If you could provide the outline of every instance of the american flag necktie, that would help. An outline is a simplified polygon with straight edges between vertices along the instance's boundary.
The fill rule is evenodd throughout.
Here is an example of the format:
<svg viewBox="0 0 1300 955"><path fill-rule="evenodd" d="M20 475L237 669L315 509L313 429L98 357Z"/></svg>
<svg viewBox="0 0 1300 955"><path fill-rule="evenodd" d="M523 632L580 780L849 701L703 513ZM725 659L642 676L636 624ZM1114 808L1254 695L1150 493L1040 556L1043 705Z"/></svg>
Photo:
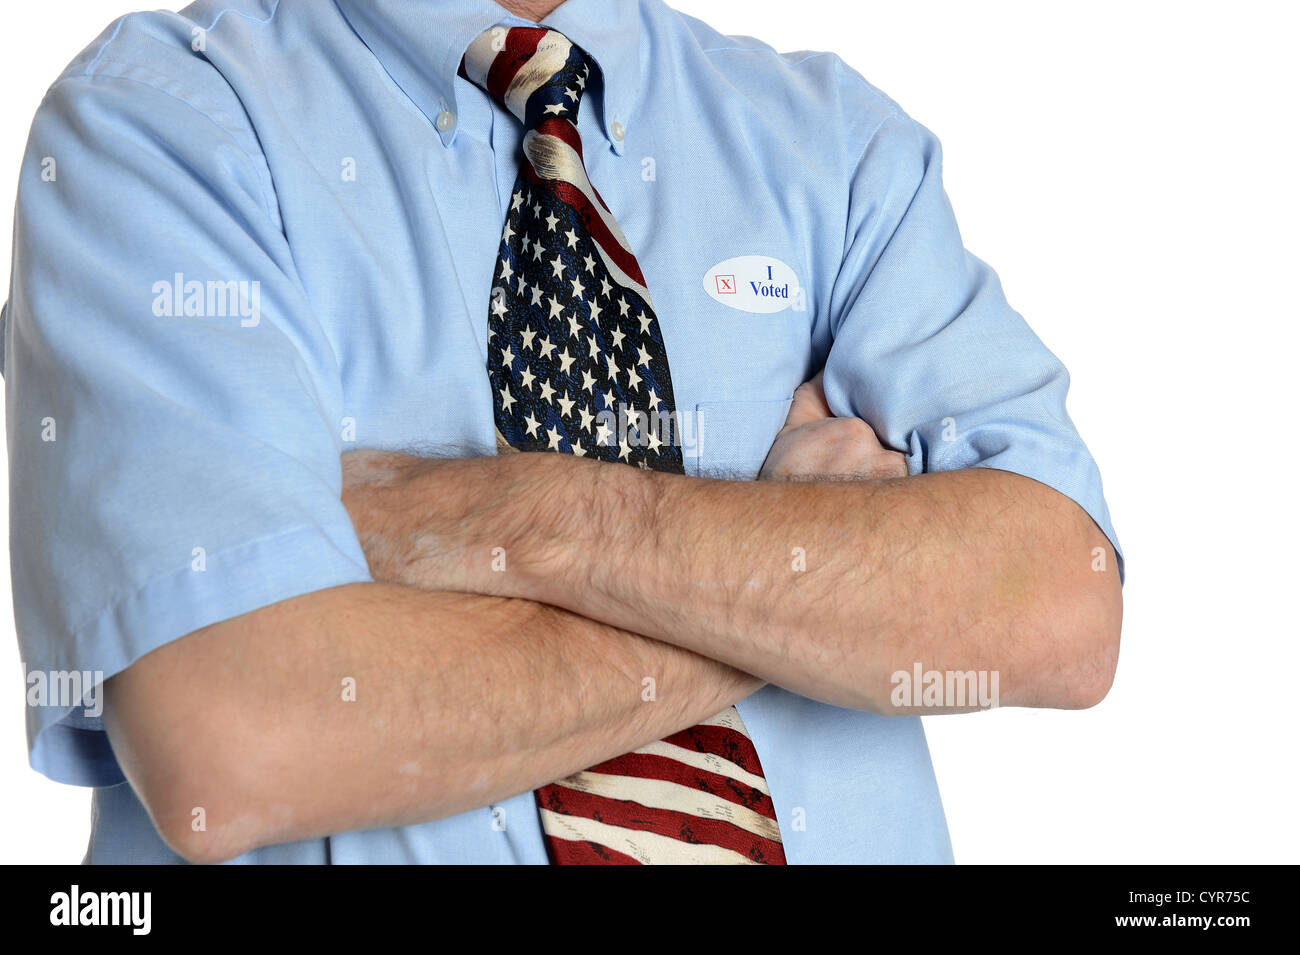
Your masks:
<svg viewBox="0 0 1300 955"><path fill-rule="evenodd" d="M470 44L460 71L524 124L523 161L511 197L493 279L488 322L488 373L493 394L499 449L569 453L684 474L666 349L642 272L610 210L587 178L577 124L579 104L593 71L587 55L560 33L543 28L493 27ZM785 864L775 809L753 744L734 705L703 723L535 791L550 858L555 864Z"/></svg>

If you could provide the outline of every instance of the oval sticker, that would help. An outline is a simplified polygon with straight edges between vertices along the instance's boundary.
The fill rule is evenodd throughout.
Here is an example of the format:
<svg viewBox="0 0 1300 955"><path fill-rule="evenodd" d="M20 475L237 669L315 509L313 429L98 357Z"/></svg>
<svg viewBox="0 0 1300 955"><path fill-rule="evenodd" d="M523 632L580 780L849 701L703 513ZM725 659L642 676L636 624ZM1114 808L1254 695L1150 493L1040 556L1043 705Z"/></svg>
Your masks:
<svg viewBox="0 0 1300 955"><path fill-rule="evenodd" d="M753 313L775 313L790 307L800 294L797 276L789 266L774 257L759 255L744 255L722 261L706 272L703 281L703 288L715 301L741 311Z"/></svg>

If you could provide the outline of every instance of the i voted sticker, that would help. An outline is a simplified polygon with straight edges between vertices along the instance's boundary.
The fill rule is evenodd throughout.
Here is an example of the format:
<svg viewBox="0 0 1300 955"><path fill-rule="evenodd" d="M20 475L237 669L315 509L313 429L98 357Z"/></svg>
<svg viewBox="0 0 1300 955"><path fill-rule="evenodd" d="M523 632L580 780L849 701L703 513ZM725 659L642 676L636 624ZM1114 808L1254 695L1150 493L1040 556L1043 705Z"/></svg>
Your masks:
<svg viewBox="0 0 1300 955"><path fill-rule="evenodd" d="M764 314L780 312L792 306L800 307L802 299L797 276L789 266L774 257L759 255L747 255L730 258L719 263L706 272L703 281L703 288L715 301L741 311Z"/></svg>

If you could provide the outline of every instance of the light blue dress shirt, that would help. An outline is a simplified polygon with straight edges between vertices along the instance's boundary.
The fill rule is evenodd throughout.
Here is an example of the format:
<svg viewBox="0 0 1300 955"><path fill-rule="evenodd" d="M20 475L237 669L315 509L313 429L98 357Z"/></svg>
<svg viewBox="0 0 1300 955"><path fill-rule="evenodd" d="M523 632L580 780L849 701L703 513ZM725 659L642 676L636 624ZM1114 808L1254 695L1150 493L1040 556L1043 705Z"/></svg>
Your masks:
<svg viewBox="0 0 1300 955"><path fill-rule="evenodd" d="M149 651L204 626L308 591L371 579L340 494L339 455L349 447L493 453L493 408L484 367L492 270L520 151L520 125L455 73L465 47L489 25L525 23L487 0L204 0L179 13L131 14L113 24L54 82L35 119L19 185L12 288L4 317L14 596L23 663L32 671L77 670L112 676ZM649 282L668 349L677 404L697 425L687 471L755 476L797 388L822 365L831 409L864 418L889 445L906 452L912 473L985 465L1028 475L1075 499L1115 542L1097 469L1065 411L1067 372L1006 302L994 272L964 250L942 187L938 141L832 53L779 53L752 38L724 36L654 0L569 0L544 22L584 48L599 66L579 120L589 174L622 226ZM949 862L951 847L920 719L886 718L827 706L769 686L739 704L768 775L790 862ZM263 847L238 862L546 862L531 793L428 824ZM31 765L55 780L96 787L89 862L175 862L121 773L99 720L77 705L28 706ZM786 301L756 294L770 277Z"/></svg>

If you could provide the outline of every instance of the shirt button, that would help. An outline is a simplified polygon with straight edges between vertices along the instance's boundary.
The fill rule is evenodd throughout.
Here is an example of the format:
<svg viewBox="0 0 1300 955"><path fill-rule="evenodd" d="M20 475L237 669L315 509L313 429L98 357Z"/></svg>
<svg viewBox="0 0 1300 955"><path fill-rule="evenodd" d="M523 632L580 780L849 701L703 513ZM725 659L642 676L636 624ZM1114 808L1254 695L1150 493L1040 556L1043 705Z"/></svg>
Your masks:
<svg viewBox="0 0 1300 955"><path fill-rule="evenodd" d="M444 110L438 114L435 120L435 124L438 130L442 132L448 132L456 125L456 117L454 113L448 110Z"/></svg>
<svg viewBox="0 0 1300 955"><path fill-rule="evenodd" d="M624 126L621 122L616 121L611 124L611 134L616 141L623 141L626 134L626 130Z"/></svg>

